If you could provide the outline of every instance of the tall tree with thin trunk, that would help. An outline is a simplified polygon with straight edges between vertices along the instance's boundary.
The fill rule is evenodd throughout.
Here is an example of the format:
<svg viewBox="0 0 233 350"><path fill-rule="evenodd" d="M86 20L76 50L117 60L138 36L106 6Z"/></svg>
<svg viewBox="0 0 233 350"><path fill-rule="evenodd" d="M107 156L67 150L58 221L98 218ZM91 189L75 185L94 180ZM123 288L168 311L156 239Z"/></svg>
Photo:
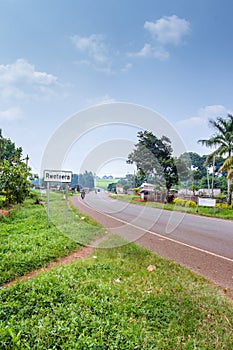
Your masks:
<svg viewBox="0 0 233 350"><path fill-rule="evenodd" d="M212 160L213 160L214 156L225 156L229 159L233 154L233 116L229 114L226 119L219 117L215 120L211 119L209 122L210 126L215 130L215 134L212 135L209 139L205 140L199 140L198 142L205 146L216 149L208 156L206 161L206 165L209 165ZM227 202L230 206L232 198L232 190L231 186L232 176L230 171L231 167L225 169L228 173L227 177L228 185L228 195Z"/></svg>
<svg viewBox="0 0 233 350"><path fill-rule="evenodd" d="M227 178L230 188L230 190L231 194L233 190L233 156L231 156L227 158L219 170L219 172L222 172L227 171Z"/></svg>

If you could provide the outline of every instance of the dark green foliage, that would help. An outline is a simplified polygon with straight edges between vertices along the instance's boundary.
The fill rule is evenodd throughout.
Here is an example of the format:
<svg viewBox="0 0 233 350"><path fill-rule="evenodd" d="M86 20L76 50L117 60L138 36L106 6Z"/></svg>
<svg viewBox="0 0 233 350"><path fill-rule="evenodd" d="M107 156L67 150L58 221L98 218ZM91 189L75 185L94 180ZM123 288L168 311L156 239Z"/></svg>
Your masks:
<svg viewBox="0 0 233 350"><path fill-rule="evenodd" d="M29 179L30 173L28 168L26 164L18 159L15 163L11 164L8 160L4 160L0 165L0 193L5 196L8 204L23 203L23 202L30 192L30 183Z"/></svg>
<svg viewBox="0 0 233 350"><path fill-rule="evenodd" d="M3 138L1 128L0 131L0 194L6 197L6 204L22 203L28 195L30 191L30 180L29 182L30 174L30 170L27 165L21 160L22 152L22 148L16 148L15 144L9 139ZM26 159L28 160L28 156Z"/></svg>
<svg viewBox="0 0 233 350"><path fill-rule="evenodd" d="M178 183L178 174L174 159L172 156L172 151L171 142L169 138L162 136L161 139L157 138L152 132L146 131L142 132L142 131L138 133L138 138L139 140L135 147L134 151L128 156L128 162L131 163L135 162L138 170L142 175L147 177L153 175L155 182L160 184L161 186L165 186L168 192L172 186Z"/></svg>
<svg viewBox="0 0 233 350"><path fill-rule="evenodd" d="M117 183L109 183L107 187L107 190L110 192L115 192L116 191L116 187Z"/></svg>
<svg viewBox="0 0 233 350"><path fill-rule="evenodd" d="M14 143L9 139L4 138L2 135L2 131L0 128L0 165L4 160L8 160L10 164L20 159L22 155L22 147L16 148L15 143Z"/></svg>
<svg viewBox="0 0 233 350"><path fill-rule="evenodd" d="M94 177L92 172L85 171L83 174L79 174L78 179L79 179L78 181L81 188L86 188L93 189L94 187Z"/></svg>

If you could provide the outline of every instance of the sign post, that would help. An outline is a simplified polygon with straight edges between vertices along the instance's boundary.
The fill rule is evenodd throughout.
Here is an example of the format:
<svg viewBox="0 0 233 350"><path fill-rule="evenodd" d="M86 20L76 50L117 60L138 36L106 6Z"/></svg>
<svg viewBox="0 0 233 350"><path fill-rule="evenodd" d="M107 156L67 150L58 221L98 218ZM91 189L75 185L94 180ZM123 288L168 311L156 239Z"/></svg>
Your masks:
<svg viewBox="0 0 233 350"><path fill-rule="evenodd" d="M55 182L66 183L66 222L67 224L68 210L68 182L69 184L72 180L72 171L54 170L44 170L44 181L47 182L47 222L48 228L50 225L50 182Z"/></svg>
<svg viewBox="0 0 233 350"><path fill-rule="evenodd" d="M66 225L68 221L68 183L66 183Z"/></svg>
<svg viewBox="0 0 233 350"><path fill-rule="evenodd" d="M50 182L47 182L47 226L50 227Z"/></svg>
<svg viewBox="0 0 233 350"><path fill-rule="evenodd" d="M210 198L206 198L198 197L198 202L196 211L198 212L198 207L201 206L210 207L214 207L214 215L216 212L216 199Z"/></svg>

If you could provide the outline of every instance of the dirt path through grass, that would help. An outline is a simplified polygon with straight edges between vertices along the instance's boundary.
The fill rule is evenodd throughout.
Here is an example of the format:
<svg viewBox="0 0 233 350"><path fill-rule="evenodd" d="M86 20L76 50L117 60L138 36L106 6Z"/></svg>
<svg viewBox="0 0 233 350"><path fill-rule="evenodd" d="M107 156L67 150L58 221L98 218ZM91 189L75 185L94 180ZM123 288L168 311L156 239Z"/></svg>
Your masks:
<svg viewBox="0 0 233 350"><path fill-rule="evenodd" d="M101 237L93 242L89 245L77 250L74 252L66 256L60 258L50 263L46 266L42 268L32 271L16 279L6 283L2 286L3 288L8 287L22 280L29 280L38 275L39 273L48 271L54 267L61 265L65 265L68 264L74 260L79 260L84 259L89 257L93 251L101 242L109 237L109 234L104 235L106 236Z"/></svg>
<svg viewBox="0 0 233 350"><path fill-rule="evenodd" d="M59 258L58 260L52 262L45 267L32 271L12 281L6 283L1 287L6 287L10 286L15 283L16 283L21 280L28 280L38 275L39 273L48 271L48 270L59 265L64 265L69 263L74 260L78 260L86 258L90 256L93 249L92 247L84 247L72 253L67 256Z"/></svg>

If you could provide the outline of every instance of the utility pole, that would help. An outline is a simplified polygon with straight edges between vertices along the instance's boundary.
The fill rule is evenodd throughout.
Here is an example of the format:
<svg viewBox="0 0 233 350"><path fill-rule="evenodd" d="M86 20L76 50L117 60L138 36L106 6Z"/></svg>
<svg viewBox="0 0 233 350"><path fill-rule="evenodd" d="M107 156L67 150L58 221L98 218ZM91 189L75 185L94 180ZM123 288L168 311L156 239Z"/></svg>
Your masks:
<svg viewBox="0 0 233 350"><path fill-rule="evenodd" d="M208 190L208 194L210 198L210 187L209 174L208 168L206 168L207 174L207 178Z"/></svg>
<svg viewBox="0 0 233 350"><path fill-rule="evenodd" d="M213 187L214 189L214 183L215 169L215 156L213 156L213 164L212 179L212 186L211 184L212 192L212 199L214 196L214 192Z"/></svg>

